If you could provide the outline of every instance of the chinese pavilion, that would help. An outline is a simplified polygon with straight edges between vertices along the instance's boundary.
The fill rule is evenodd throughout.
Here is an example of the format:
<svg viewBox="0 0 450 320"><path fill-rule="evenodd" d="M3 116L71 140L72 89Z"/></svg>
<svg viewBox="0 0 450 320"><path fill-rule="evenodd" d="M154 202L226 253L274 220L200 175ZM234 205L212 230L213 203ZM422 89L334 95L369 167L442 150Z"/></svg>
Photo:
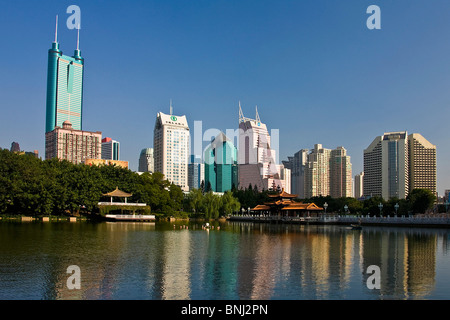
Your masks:
<svg viewBox="0 0 450 320"><path fill-rule="evenodd" d="M268 195L271 201L257 206L252 209L253 213L258 214L266 214L278 216L289 217L303 217L308 216L308 218L312 214L316 216L324 209L313 203L307 203L297 202L293 200L298 196L294 194L285 193L284 188L281 193L273 194Z"/></svg>

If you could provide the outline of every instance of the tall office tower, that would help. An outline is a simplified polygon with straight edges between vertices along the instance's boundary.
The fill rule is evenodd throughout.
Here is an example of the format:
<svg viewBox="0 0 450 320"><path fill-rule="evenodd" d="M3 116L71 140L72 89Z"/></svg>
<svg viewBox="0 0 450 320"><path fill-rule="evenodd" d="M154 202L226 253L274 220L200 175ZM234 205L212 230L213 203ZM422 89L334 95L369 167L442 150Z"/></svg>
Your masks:
<svg viewBox="0 0 450 320"><path fill-rule="evenodd" d="M119 160L119 151L120 143L108 137L102 139L102 159L109 160Z"/></svg>
<svg viewBox="0 0 450 320"><path fill-rule="evenodd" d="M244 117L240 104L239 105L239 127L238 172L239 179L238 188L248 189L249 185L256 186L259 190L278 189L291 189L286 183L286 179L281 179L281 171L285 167L281 164L277 164L276 151L271 148L271 138L268 132L266 125L260 121L259 115L256 108L256 119L251 119Z"/></svg>
<svg viewBox="0 0 450 320"><path fill-rule="evenodd" d="M188 182L189 190L195 189L199 189L201 187L202 181L204 184L205 180L205 167L204 163L201 162L201 158L200 157L196 157L193 155L191 155L191 160L189 164L188 165Z"/></svg>
<svg viewBox="0 0 450 320"><path fill-rule="evenodd" d="M10 151L13 152L18 152L22 151L20 149L19 143L17 142L12 142L11 144Z"/></svg>
<svg viewBox="0 0 450 320"><path fill-rule="evenodd" d="M153 173L154 171L154 152L153 148L145 148L143 149L142 149L140 154L139 161L138 171L141 172L148 172Z"/></svg>
<svg viewBox="0 0 450 320"><path fill-rule="evenodd" d="M330 194L332 198L348 197L352 197L352 166L350 156L347 155L347 150L341 146L331 151L330 156Z"/></svg>
<svg viewBox="0 0 450 320"><path fill-rule="evenodd" d="M58 127L51 131L46 133L46 141L45 158L47 159L56 158L69 161L75 164L84 163L88 159L101 159L101 144L102 136L101 132L91 132L73 129L72 125L67 119L63 124L62 128Z"/></svg>
<svg viewBox="0 0 450 320"><path fill-rule="evenodd" d="M309 149L302 149L295 153L293 157L288 157L288 161L282 161L283 165L287 168L291 170L291 193L297 195L301 199L305 197L304 187L305 173L305 167L308 153Z"/></svg>
<svg viewBox="0 0 450 320"><path fill-rule="evenodd" d="M159 112L157 115L154 131L154 168L155 172L163 173L166 179L175 184L181 187L182 191L189 191L188 182L188 165L190 132L187 121L186 116L177 116L170 114L169 115Z"/></svg>
<svg viewBox="0 0 450 320"><path fill-rule="evenodd" d="M314 149L307 155L307 159L305 167L305 198L309 198L317 196L326 196L330 195L330 162L331 150L323 148L321 144L315 144Z"/></svg>
<svg viewBox="0 0 450 320"><path fill-rule="evenodd" d="M214 138L210 144L205 150L204 154L205 164L205 185L210 184L213 191L218 192L224 192L230 190L234 187L237 187L237 180L238 176L237 167L237 150L233 143L222 133Z"/></svg>
<svg viewBox="0 0 450 320"><path fill-rule="evenodd" d="M389 132L375 138L368 148L364 150L364 196L380 196L387 200L391 198L405 199L408 194L409 190L409 178L410 174L409 165L409 160L408 139L406 130L401 132Z"/></svg>
<svg viewBox="0 0 450 320"><path fill-rule="evenodd" d="M52 48L48 51L47 97L46 100L46 132L51 132L56 126L62 127L63 122L68 121L72 124L74 130L82 130L82 111L83 89L84 60L81 56L81 52L79 48L79 28L78 30L77 47L72 57L63 55L59 47L57 36L57 21L56 23L55 39L52 44Z"/></svg>
<svg viewBox="0 0 450 320"><path fill-rule="evenodd" d="M410 185L409 188L410 191L417 188L427 189L437 196L436 164L436 146L432 144L421 135L422 134L415 133L408 135L409 157L409 167L410 171L409 180Z"/></svg>
<svg viewBox="0 0 450 320"><path fill-rule="evenodd" d="M363 184L364 172L360 172L362 173L355 175L354 182L354 197L357 199L363 197Z"/></svg>

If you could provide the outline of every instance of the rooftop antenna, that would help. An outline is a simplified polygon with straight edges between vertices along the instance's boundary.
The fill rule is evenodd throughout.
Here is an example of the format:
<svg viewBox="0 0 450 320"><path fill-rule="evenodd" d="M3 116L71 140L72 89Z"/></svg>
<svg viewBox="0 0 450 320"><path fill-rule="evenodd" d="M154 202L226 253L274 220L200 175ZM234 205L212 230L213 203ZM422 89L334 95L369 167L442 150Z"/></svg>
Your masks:
<svg viewBox="0 0 450 320"><path fill-rule="evenodd" d="M244 118L245 120L241 106L241 102L239 100L239 122L243 122L245 121Z"/></svg>
<svg viewBox="0 0 450 320"><path fill-rule="evenodd" d="M256 120L257 122L261 122L260 119L258 112L257 105L256 106Z"/></svg>
<svg viewBox="0 0 450 320"><path fill-rule="evenodd" d="M55 38L54 42L57 43L57 36L58 22L58 15L56 15L56 19L55 32Z"/></svg>
<svg viewBox="0 0 450 320"><path fill-rule="evenodd" d="M172 99L170 99L170 115L172 115L173 111L172 103Z"/></svg>
<svg viewBox="0 0 450 320"><path fill-rule="evenodd" d="M78 24L78 26L77 30L78 28L77 33L77 50L79 50L79 38L80 28L80 24Z"/></svg>

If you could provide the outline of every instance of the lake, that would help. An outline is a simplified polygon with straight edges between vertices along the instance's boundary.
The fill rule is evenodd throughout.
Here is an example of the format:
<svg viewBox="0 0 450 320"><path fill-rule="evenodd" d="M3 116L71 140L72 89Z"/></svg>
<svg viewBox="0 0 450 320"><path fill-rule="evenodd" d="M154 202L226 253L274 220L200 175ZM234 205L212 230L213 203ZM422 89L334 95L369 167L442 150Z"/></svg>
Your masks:
<svg viewBox="0 0 450 320"><path fill-rule="evenodd" d="M189 222L122 223L62 222L16 222L0 221L0 300L267 300L328 300L351 299L363 300L400 299L448 299L450 295L450 230L429 228L365 227L361 230L352 230L346 226L290 225L240 222L214 222L215 229L203 230L201 223ZM73 276L77 276L79 287L71 290L69 282L75 283ZM378 288L371 287L368 283L378 283ZM78 269L78 273L73 271L73 265ZM376 273L371 266L378 268Z"/></svg>

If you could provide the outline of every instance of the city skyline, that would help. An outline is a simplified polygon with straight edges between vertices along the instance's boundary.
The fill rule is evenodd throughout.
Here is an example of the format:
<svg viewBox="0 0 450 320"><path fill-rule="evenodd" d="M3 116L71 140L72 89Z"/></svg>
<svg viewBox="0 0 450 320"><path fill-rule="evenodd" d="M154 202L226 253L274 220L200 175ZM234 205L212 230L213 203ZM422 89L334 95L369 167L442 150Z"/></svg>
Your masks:
<svg viewBox="0 0 450 320"><path fill-rule="evenodd" d="M317 2L267 1L259 2L217 1L188 4L178 1L121 3L113 0L105 4L83 1L76 3L81 9L80 49L85 59L83 94L83 130L100 131L121 141L121 158L130 162L130 169L137 171L140 150L153 147L153 124L157 112L169 113L169 100L173 98L174 114L186 115L190 128L197 121L203 121L203 129L216 128L222 131L238 128L238 101L242 102L244 113L250 115L256 106L269 129L279 129L280 139L278 163L302 149L321 144L334 148L343 145L351 157L354 173L363 171L363 151L380 132L406 131L421 134L437 147L437 191L441 197L450 186L450 145L446 136L446 122L449 117L450 94L447 86L450 82L449 42L444 34L450 23L450 2L440 1L411 3L400 0L393 3L375 1ZM4 41L16 50L3 50L7 63L0 79L3 116L0 120L0 147L7 149L16 140L24 151L38 150L40 155L45 154L45 121L47 54L54 36L55 16L59 16L58 40L61 51L71 53L77 43L77 31L66 28L68 2L55 3L48 1L28 2L6 3L0 15L0 31ZM382 14L382 30L368 30L366 8L372 4L379 4ZM23 63L32 55L33 64Z"/></svg>

